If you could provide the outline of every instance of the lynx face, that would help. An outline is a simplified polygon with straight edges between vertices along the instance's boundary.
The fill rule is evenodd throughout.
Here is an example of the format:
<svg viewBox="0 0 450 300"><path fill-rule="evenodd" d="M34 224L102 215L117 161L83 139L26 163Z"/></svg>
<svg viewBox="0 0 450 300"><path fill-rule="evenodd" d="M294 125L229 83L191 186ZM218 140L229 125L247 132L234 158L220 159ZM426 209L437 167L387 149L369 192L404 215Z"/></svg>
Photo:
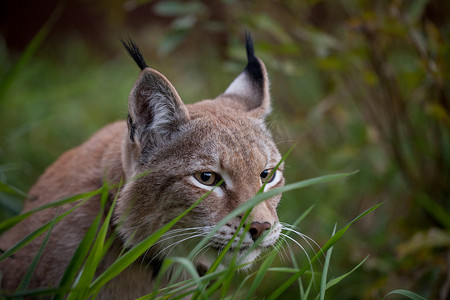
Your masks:
<svg viewBox="0 0 450 300"><path fill-rule="evenodd" d="M142 70L130 94L129 103L128 133L122 144L122 164L127 179L147 174L137 180L127 182L120 192L115 212L115 220L117 231L125 244L131 246L139 242L176 217L207 192L213 189L211 194L152 247L147 255L146 260L160 260L168 255L186 254L222 219L241 204L256 195L265 182L265 190L284 185L282 165L270 176L271 172L280 161L281 157L264 122L264 118L270 111L269 84L264 64L254 56L251 38L247 36L247 47L248 65L223 94L212 100L206 100L190 105L183 104L175 89L165 77L156 71L147 67L136 47L131 41L125 46ZM241 234L245 234L242 246L238 255L241 263L252 262L263 249L273 246L280 234L281 228L276 211L281 194L261 203L253 209L249 219L251 231L245 232L239 226L242 215L229 222L218 231L197 257L203 267L208 267L208 263L229 241L235 232L240 232L232 246L237 247ZM246 251L263 233L267 233L256 249L250 253ZM218 188L214 188L220 180L224 181Z"/></svg>

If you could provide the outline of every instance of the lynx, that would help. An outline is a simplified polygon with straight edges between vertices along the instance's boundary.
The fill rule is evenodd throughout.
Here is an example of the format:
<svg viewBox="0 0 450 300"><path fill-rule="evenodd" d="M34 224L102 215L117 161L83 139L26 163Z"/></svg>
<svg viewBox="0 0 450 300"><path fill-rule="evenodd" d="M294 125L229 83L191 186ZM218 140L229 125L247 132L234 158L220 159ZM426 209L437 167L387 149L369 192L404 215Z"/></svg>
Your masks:
<svg viewBox="0 0 450 300"><path fill-rule="evenodd" d="M265 123L265 118L270 112L269 81L265 66L255 55L251 36L246 34L247 66L222 94L211 100L205 100L192 104L184 104L172 84L159 72L148 67L136 45L131 40L122 43L141 70L129 96L127 121L120 121L106 126L81 145L65 153L47 169L30 191L23 212L72 195L100 189L105 181L112 183L124 182L122 187L108 196L110 202L117 196L110 231L117 234L100 267L104 269L114 261L122 251L132 247L169 222L206 193L210 193L204 200L176 224L160 242L151 247L147 253L101 290L100 298L130 299L142 296L152 291L152 281L166 255L184 255L221 220L237 207L254 196L263 186L267 190L284 185L283 164L276 168L282 158ZM57 286L75 250L100 209L100 200L96 198L88 201L54 226L51 236L31 281L30 288ZM242 215L226 223L211 239L206 250L193 261L201 276L210 266L211 261L238 230L238 239L244 234L242 247L232 249L227 255L249 248L259 237L263 239L249 255L241 256L241 263L252 263L264 249L272 247L280 235L281 227L276 210L281 194L254 206L249 219L249 232L239 228ZM43 240L41 236L0 264L3 275L2 288L13 292L20 282ZM56 207L35 214L5 233L1 238L1 249L8 249L23 237L54 217L57 212ZM74 205L70 204L58 209L66 210Z"/></svg>

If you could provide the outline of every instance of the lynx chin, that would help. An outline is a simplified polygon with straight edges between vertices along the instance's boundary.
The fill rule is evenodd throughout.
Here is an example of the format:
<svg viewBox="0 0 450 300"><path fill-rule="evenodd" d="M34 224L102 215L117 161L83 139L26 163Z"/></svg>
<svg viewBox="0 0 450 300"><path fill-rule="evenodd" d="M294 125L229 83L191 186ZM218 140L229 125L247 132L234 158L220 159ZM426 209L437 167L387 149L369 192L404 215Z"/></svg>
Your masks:
<svg viewBox="0 0 450 300"><path fill-rule="evenodd" d="M25 212L54 201L101 188L106 181L111 184L124 183L119 189L111 190L108 200L109 205L117 195L109 235L115 237L97 271L104 271L124 251L131 248L179 215L206 193L211 193L166 233L141 257L101 289L98 297L104 299L133 299L152 292L154 280L166 256L186 256L215 225L237 207L256 195L263 186L265 191L284 185L283 164L276 168L282 158L265 123L265 118L270 112L269 81L265 66L261 60L255 56L251 36L246 34L247 66L218 98L199 101L194 104L184 104L174 87L163 74L148 67L136 45L130 40L122 43L141 70L128 98L128 119L107 125L81 145L65 153L47 169L30 191L23 210ZM222 264L227 265L234 254L240 263L250 265L264 250L274 246L282 230L276 211L281 195L277 195L255 206L246 222L250 231L244 231L241 225L242 215L228 222L213 235L208 244L195 255L193 262L201 276L237 231L237 236ZM28 288L53 287L58 285L74 253L100 209L100 196L89 200L55 225ZM14 291L24 277L44 238L45 233L0 263L0 269L3 274L2 286L5 291ZM43 210L26 219L1 236L0 248L4 250L10 248L25 236L55 217L59 213L72 208L75 204L67 204L60 207ZM243 241L241 246L237 247L239 240ZM252 246L257 240L257 248Z"/></svg>

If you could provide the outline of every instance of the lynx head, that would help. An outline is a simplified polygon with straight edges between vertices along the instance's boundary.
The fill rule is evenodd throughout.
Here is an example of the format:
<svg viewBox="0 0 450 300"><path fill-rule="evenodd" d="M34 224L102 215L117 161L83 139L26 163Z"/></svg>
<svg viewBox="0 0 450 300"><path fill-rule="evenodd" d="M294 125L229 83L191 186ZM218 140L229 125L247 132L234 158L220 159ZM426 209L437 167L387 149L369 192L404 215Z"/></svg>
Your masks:
<svg viewBox="0 0 450 300"><path fill-rule="evenodd" d="M247 33L246 44L248 63L245 69L220 96L211 100L205 100L187 106L183 103L174 87L163 75L147 66L135 44L131 40L123 44L142 70L131 91L129 99L128 133L123 142L122 165L127 179L147 174L139 179L129 181L121 188L115 212L115 220L119 234L126 245L131 246L139 242L176 217L207 192L214 189L196 208L178 222L146 255L146 260L159 261L167 255L177 255L189 253L195 244L229 213L256 194L265 183L265 190L284 185L282 165L269 177L271 171L280 162L281 157L265 124L264 119L270 111L269 80L263 62L254 56L252 38ZM217 254L229 241L235 232L240 231L233 247L237 245L241 235L245 234L243 243L238 254L241 263L251 263L264 248L272 247L279 236L281 228L276 211L281 194L256 205L249 216L250 230L246 233L239 226L242 215L229 222L216 233L210 241L207 249L197 256L202 269L208 265L208 256ZM264 233L264 238L254 251L243 253ZM221 179L223 184L214 188Z"/></svg>

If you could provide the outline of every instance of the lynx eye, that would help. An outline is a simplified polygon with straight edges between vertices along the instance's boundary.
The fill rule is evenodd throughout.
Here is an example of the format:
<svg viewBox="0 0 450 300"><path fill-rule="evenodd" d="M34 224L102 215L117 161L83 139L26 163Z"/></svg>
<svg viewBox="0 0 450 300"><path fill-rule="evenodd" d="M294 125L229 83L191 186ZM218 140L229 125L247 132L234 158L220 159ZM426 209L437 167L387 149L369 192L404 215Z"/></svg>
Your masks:
<svg viewBox="0 0 450 300"><path fill-rule="evenodd" d="M275 171L269 179L269 176L272 170L268 169L265 170L260 173L260 175L262 183L269 183L271 182L275 179L276 173Z"/></svg>
<svg viewBox="0 0 450 300"><path fill-rule="evenodd" d="M200 183L207 186L213 186L217 184L220 180L221 179L219 175L213 172L198 172L194 174L195 179Z"/></svg>

